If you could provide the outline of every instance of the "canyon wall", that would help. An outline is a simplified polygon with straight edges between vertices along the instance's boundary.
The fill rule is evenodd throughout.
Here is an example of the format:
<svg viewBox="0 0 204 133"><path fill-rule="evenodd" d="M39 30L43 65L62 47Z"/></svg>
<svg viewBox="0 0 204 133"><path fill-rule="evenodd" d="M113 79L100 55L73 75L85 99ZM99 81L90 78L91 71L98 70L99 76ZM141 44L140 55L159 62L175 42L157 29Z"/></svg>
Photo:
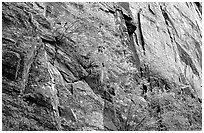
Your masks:
<svg viewBox="0 0 204 133"><path fill-rule="evenodd" d="M86 2L82 3L67 2L69 3L54 2L46 3L40 2L12 3L2 3L2 126L3 130L61 130L65 131L70 130L80 130L84 131L97 130L201 130L202 126L202 26L202 3L197 2L193 3L126 3L128 2L118 3L100 2L94 3Z"/></svg>

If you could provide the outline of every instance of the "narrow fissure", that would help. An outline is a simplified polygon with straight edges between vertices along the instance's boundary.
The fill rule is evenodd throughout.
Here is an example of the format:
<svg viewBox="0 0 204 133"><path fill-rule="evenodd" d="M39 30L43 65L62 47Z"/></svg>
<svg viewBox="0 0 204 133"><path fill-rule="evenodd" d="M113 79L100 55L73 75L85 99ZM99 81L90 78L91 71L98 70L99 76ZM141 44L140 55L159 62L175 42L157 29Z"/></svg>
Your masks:
<svg viewBox="0 0 204 133"><path fill-rule="evenodd" d="M141 17L140 17L142 9L140 9L138 13L138 25L140 36L140 38L139 38L141 41L142 48L145 55L145 45L144 38L142 32L141 21Z"/></svg>
<svg viewBox="0 0 204 133"><path fill-rule="evenodd" d="M177 36L179 36L179 35L172 21L167 13L162 7L161 5L160 8L161 11L166 24L168 30L168 27L172 27L174 30Z"/></svg>
<svg viewBox="0 0 204 133"><path fill-rule="evenodd" d="M127 29L129 37L129 47L133 54L133 63L137 68L139 71L140 64L140 60L138 55L136 49L133 37L133 34L135 34L136 27L137 28L135 24L133 23L132 18L128 17L125 15L123 15Z"/></svg>
<svg viewBox="0 0 204 133"><path fill-rule="evenodd" d="M154 15L156 15L152 9L151 8L150 4L148 4L148 10Z"/></svg>

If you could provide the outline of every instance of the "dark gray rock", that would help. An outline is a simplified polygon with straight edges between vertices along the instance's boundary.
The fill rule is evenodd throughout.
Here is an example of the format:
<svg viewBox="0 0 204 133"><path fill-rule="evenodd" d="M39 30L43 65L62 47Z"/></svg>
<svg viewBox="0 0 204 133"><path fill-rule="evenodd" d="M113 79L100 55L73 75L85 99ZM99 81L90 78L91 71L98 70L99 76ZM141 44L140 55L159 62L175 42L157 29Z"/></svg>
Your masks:
<svg viewBox="0 0 204 133"><path fill-rule="evenodd" d="M7 77L8 79L15 80L17 79L19 70L20 70L20 61L21 59L19 54L15 52L11 51L5 51L4 53L3 51L2 58L3 58L2 63L2 69L3 67L2 72L3 76Z"/></svg>

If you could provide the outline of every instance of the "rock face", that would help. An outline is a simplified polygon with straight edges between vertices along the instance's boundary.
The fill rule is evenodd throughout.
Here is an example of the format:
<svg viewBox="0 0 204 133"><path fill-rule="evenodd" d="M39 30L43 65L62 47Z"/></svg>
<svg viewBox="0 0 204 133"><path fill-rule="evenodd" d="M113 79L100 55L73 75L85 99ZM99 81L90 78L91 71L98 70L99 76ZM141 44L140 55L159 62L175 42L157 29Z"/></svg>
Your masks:
<svg viewBox="0 0 204 133"><path fill-rule="evenodd" d="M119 3L76 3L72 2L66 3L43 3L39 2L15 3L4 2L2 5L2 126L3 130L57 130L70 131L109 130L131 131L138 130L202 130L202 124L202 25L202 3L197 2L193 3L129 3L125 2Z"/></svg>

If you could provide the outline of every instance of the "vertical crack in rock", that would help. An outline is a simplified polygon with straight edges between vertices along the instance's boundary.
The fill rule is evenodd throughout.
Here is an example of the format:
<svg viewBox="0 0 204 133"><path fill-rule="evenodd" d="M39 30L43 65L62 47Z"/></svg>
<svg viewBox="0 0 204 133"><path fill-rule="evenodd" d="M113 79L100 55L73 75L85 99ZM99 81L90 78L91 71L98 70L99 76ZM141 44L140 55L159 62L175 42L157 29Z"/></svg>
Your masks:
<svg viewBox="0 0 204 133"><path fill-rule="evenodd" d="M174 24L171 19L170 16L169 16L164 8L164 6L163 8L160 4L160 8L164 19L168 29L168 27L172 27L174 30L177 36L179 36L179 35L174 25Z"/></svg>
<svg viewBox="0 0 204 133"><path fill-rule="evenodd" d="M173 39L172 35L169 28L170 24L169 25L169 20L170 20L167 14L162 8L160 5L160 8L162 12L163 17L166 25L167 31L169 35L171 41L173 44L174 38Z"/></svg>
<svg viewBox="0 0 204 133"><path fill-rule="evenodd" d="M140 61L135 45L133 37L133 35L135 32L136 28L137 28L135 23L133 21L132 17L129 17L127 15L123 14L123 15L127 29L128 30L129 40L130 40L129 43L130 50L132 51L133 57L133 65L134 63L138 70L139 70L140 65ZM125 2L121 4L123 7L124 8L125 6L125 9L129 12L130 16L132 16L131 10L129 8L129 3L124 4Z"/></svg>
<svg viewBox="0 0 204 133"><path fill-rule="evenodd" d="M138 29L139 27L140 38L139 38L141 41L140 40L142 48L145 55L145 43L142 31L141 19L141 15L142 9L140 9L138 13Z"/></svg>

